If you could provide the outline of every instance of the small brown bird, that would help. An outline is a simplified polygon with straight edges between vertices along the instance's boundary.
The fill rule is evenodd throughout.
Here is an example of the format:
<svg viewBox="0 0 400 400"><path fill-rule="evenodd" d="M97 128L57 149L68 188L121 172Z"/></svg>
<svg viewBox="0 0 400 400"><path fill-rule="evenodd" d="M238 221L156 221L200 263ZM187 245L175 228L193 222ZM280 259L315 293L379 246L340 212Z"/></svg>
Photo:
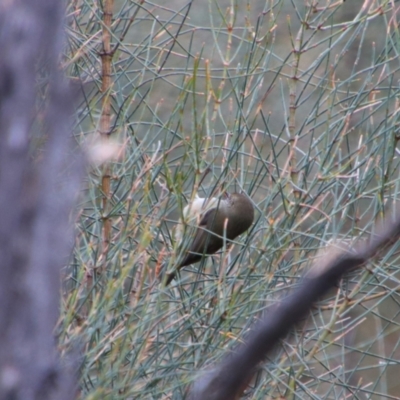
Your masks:
<svg viewBox="0 0 400 400"><path fill-rule="evenodd" d="M177 271L186 266L200 261L204 255L212 255L223 247L225 239L229 241L233 240L242 233L249 229L254 219L254 208L249 198L244 193L235 193L231 194L225 193L222 199L213 198L209 199L200 198L196 198L193 203L185 207L183 214L185 218L200 215L200 221L196 230L193 242L183 258L178 264L174 271L166 273L164 280L166 286L175 278Z"/></svg>

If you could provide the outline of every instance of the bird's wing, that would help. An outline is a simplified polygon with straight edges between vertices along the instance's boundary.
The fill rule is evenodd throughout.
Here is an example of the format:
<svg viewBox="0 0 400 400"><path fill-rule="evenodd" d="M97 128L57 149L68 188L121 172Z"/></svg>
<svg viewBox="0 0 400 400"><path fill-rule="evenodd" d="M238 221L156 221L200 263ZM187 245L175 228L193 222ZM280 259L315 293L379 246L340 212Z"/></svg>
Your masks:
<svg viewBox="0 0 400 400"><path fill-rule="evenodd" d="M180 264L178 268L200 261L204 252L207 254L209 249L209 245L207 245L208 249L205 249L206 244L210 241L210 238L207 231L211 228L214 221L215 216L216 208L212 208L204 213L201 217L200 221L197 226L193 241L189 247L186 255Z"/></svg>
<svg viewBox="0 0 400 400"><path fill-rule="evenodd" d="M207 228L207 226L210 227L212 226L215 215L217 209L218 208L214 207L205 212L201 217L200 221L198 225L201 228Z"/></svg>
<svg viewBox="0 0 400 400"><path fill-rule="evenodd" d="M212 208L205 213L201 218L200 222L199 222L195 237L191 246L190 247L190 251L196 253L201 253L205 250L204 247L206 243L209 239L209 236L207 230L211 229L215 216L216 208Z"/></svg>

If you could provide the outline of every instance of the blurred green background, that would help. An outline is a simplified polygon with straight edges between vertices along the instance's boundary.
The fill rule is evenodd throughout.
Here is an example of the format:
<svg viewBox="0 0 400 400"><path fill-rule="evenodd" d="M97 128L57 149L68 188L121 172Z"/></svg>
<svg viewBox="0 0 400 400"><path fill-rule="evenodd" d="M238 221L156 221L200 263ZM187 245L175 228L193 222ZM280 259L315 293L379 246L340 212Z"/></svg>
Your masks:
<svg viewBox="0 0 400 400"><path fill-rule="evenodd" d="M91 163L80 199L75 251L63 275L62 314L57 329L61 351L66 353L77 346L82 349L80 363L80 399L180 399L200 369L219 361L243 336L257 317L298 283L299 277L337 241L368 237L375 224L397 204L399 193L399 54L398 5L392 1L179 1L161 2L104 0L100 2L73 0L67 6L68 45L62 65L79 93L75 121L76 144L85 147ZM363 269L348 276L312 310L305 324L292 333L261 368L245 394L250 399L310 399L400 399L399 290L398 248L397 244ZM164 261L172 268L179 250L173 236L184 206L198 193L202 198L223 192L245 190L255 203L256 215L254 226L220 254L184 269L179 282L164 290L156 277ZM112 223L108 246L104 242L105 224ZM110 25L105 21L107 5L112 11ZM109 85L103 86L107 78L105 63L110 66ZM112 52L103 51L107 34ZM103 132L102 118L109 118L107 132ZM109 193L104 185L104 177L110 175Z"/></svg>

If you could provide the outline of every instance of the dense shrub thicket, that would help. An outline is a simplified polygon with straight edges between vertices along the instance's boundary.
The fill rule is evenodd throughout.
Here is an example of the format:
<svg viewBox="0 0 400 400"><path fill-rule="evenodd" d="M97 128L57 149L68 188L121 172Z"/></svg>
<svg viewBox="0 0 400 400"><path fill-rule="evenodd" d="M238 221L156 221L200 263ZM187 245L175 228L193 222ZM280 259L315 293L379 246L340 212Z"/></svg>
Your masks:
<svg viewBox="0 0 400 400"><path fill-rule="evenodd" d="M135 399L182 398L196 371L216 362L244 335L256 317L297 284L299 276L324 254L324 248L335 239L353 240L369 233L377 218L384 216L399 197L398 111L399 75L397 4L388 1L308 2L269 1L261 2L180 2L110 1L98 2L78 0L68 2L68 46L63 64L80 93L76 116L75 136L78 143L87 147L92 162L80 203L75 249L63 276L62 313L57 329L63 353L78 343L82 346L80 399ZM400 393L399 373L398 250L395 245L385 256L349 276L315 307L303 327L293 332L261 368L247 391L249 399L279 398L392 398ZM165 261L171 268L179 251L174 234L184 206L198 193L202 198L224 192L245 191L253 200L257 215L252 228L219 254L183 271L178 282L165 289L160 286L156 275Z"/></svg>

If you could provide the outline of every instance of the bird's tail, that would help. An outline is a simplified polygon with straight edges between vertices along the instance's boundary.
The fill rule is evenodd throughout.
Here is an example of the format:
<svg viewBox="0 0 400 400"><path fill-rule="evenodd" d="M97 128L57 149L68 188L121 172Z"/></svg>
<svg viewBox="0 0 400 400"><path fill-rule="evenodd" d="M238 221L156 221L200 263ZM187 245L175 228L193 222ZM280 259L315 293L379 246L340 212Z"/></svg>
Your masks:
<svg viewBox="0 0 400 400"><path fill-rule="evenodd" d="M176 271L168 271L168 263L164 262L161 266L158 271L158 278L162 285L163 286L165 287L169 285L174 278L175 280L176 275Z"/></svg>
<svg viewBox="0 0 400 400"><path fill-rule="evenodd" d="M174 271L172 272L165 272L163 278L163 284L164 286L168 286L171 282L176 276L176 272Z"/></svg>

